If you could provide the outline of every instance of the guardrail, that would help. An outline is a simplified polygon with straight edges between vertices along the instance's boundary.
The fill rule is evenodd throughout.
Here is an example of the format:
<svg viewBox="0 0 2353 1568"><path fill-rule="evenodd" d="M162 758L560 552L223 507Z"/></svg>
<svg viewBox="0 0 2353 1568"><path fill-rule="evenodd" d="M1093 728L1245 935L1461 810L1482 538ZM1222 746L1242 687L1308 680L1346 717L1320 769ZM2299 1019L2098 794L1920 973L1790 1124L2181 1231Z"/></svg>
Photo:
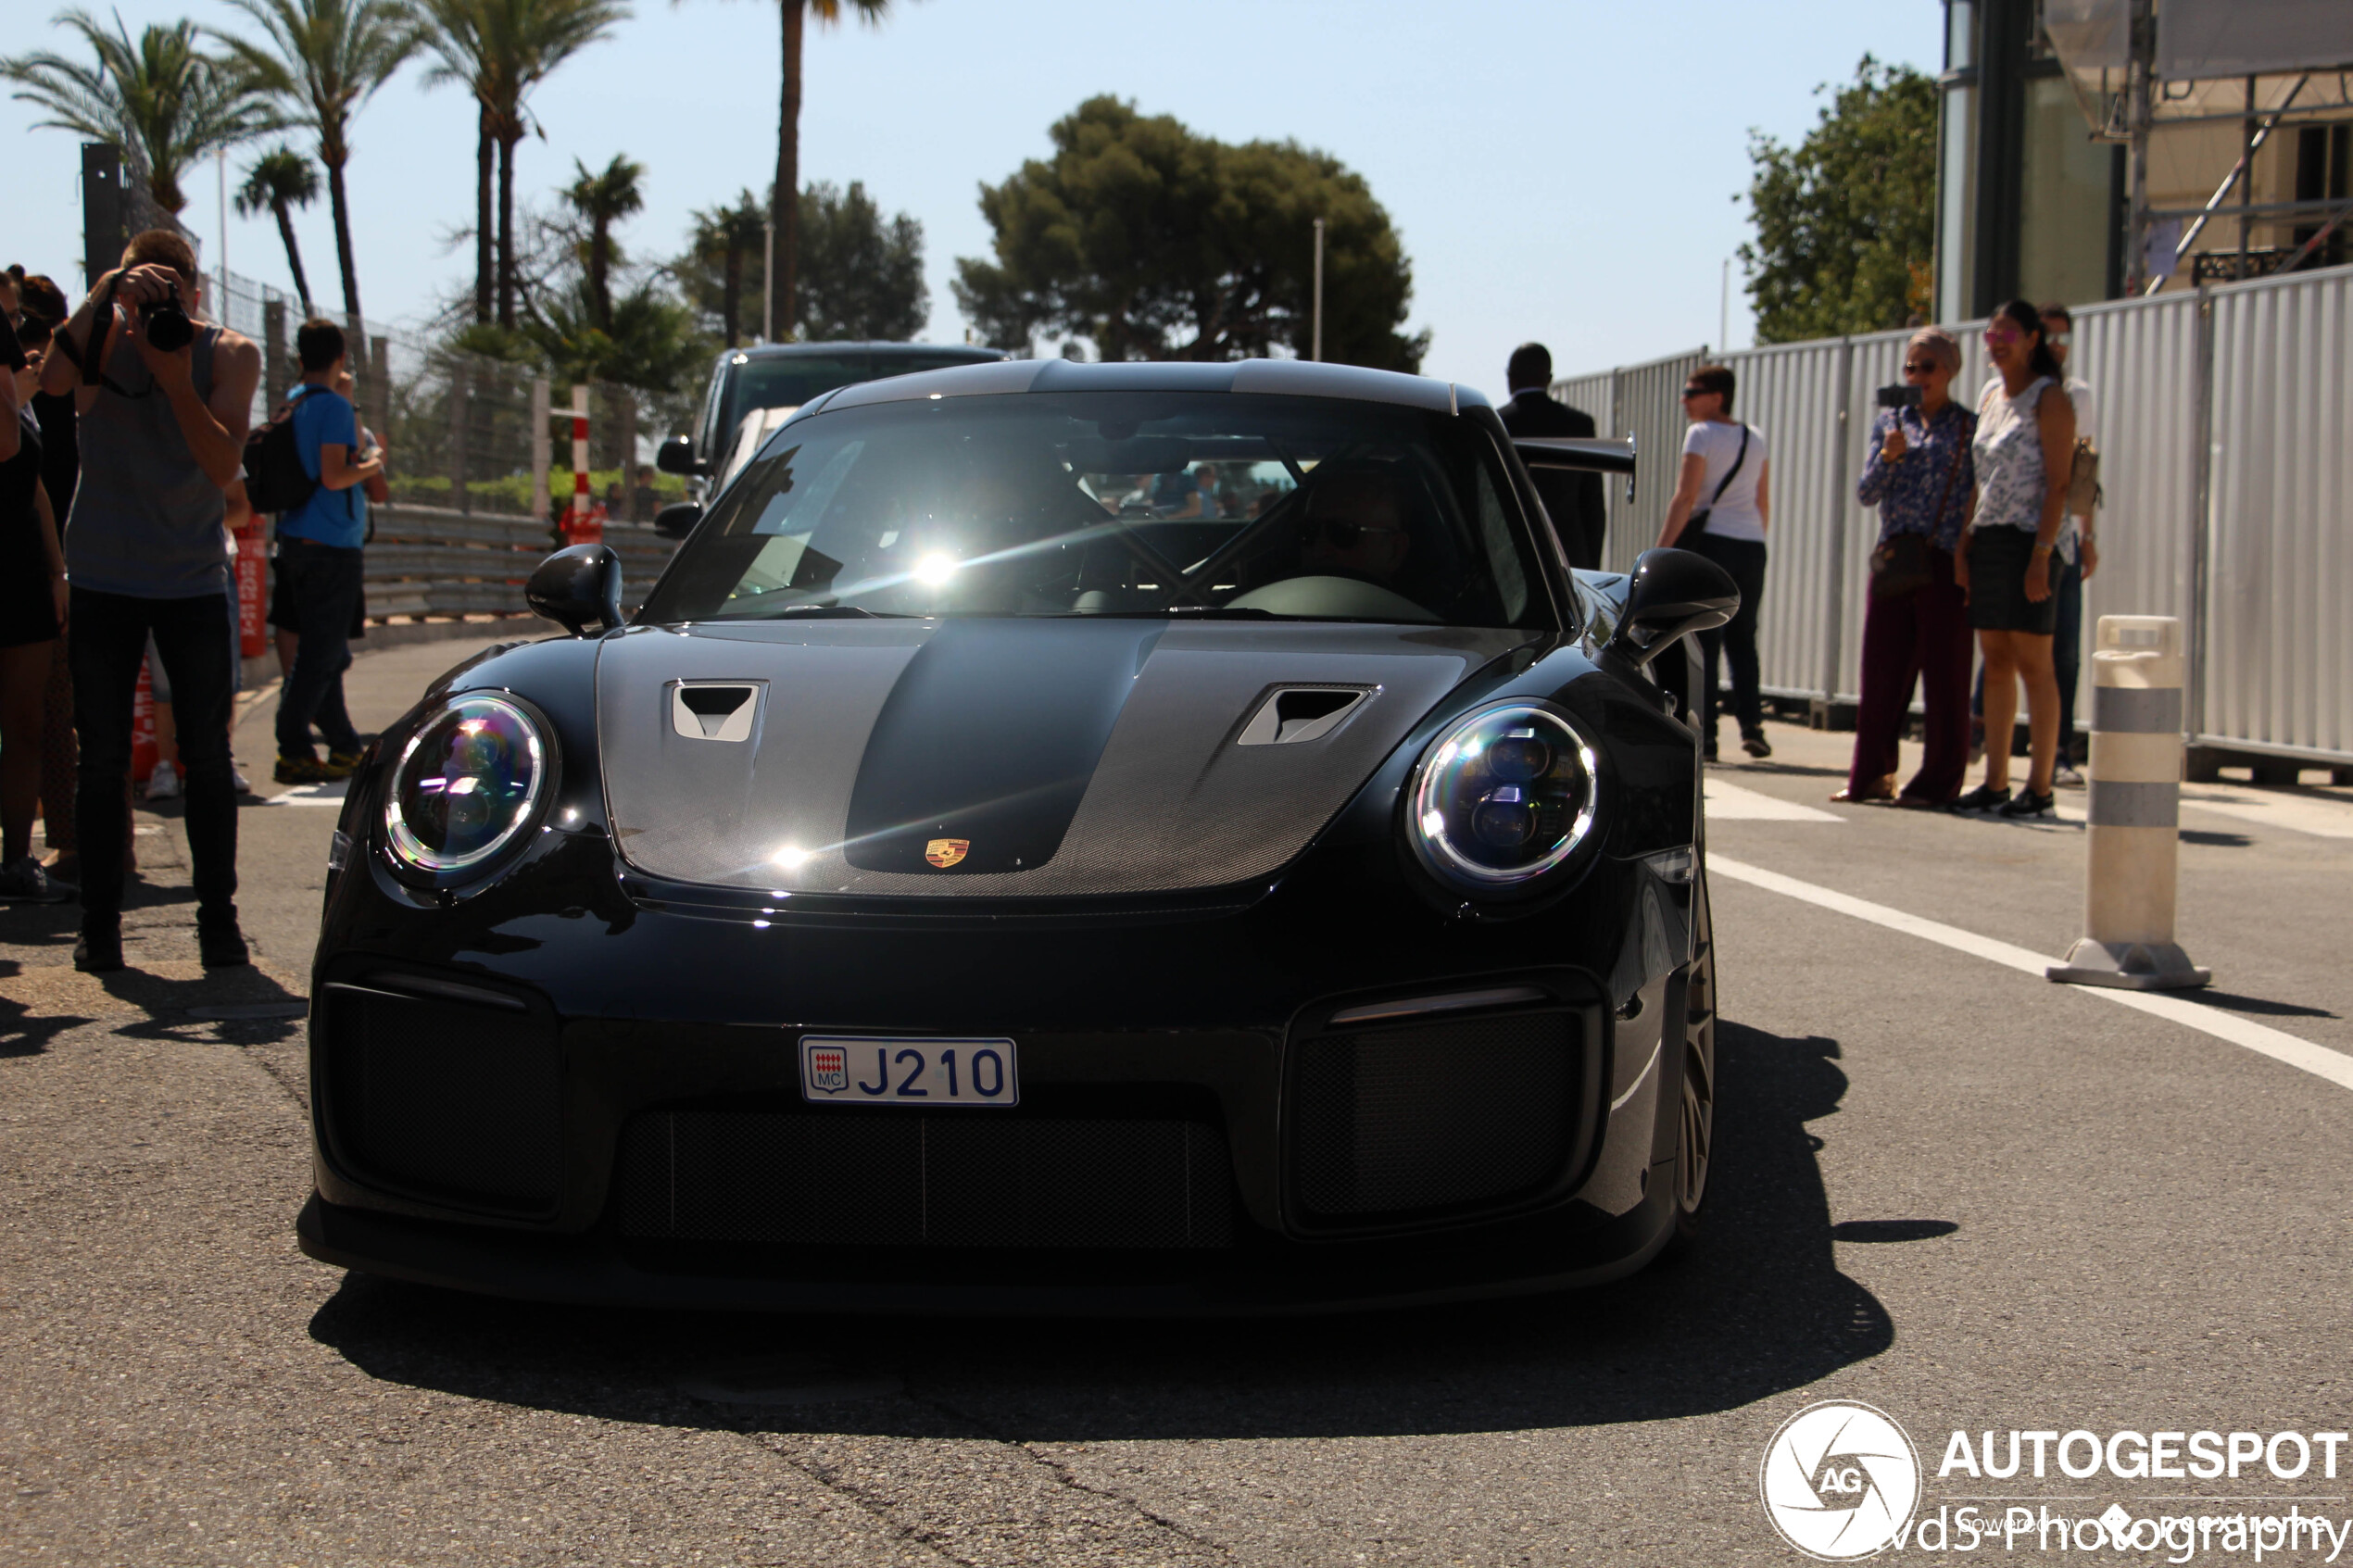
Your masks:
<svg viewBox="0 0 2353 1568"><path fill-rule="evenodd" d="M2190 642L2185 725L2194 771L2209 773L2219 753L2290 775L2298 763L2353 775L2353 267L2080 307L2069 370L2095 388L2101 457L2100 570L2086 585L2085 627L2103 615L2169 615L2183 620ZM1774 510L1758 641L1767 695L1808 703L1828 721L1856 702L1869 551L1877 537L1877 515L1854 500L1878 386L1897 381L1905 331L1750 349L1715 357L1737 374L1736 413L1767 435ZM1683 427L1676 395L1705 350L1554 382L1554 395L1593 415L1603 434L1638 432L1644 471L1632 504L1612 485L1604 565L1622 571L1655 540L1674 486ZM1953 326L1965 356L1955 395L1972 404L1987 374L1979 321ZM2079 721L2089 721L2092 684L2078 683Z"/></svg>
<svg viewBox="0 0 2353 1568"><path fill-rule="evenodd" d="M532 571L562 543L551 525L532 518L491 515L396 503L373 508L375 533L364 555L367 619L372 622L466 615L528 613L522 591ZM625 606L635 608L673 552L676 544L646 525L607 521L603 536L623 560Z"/></svg>

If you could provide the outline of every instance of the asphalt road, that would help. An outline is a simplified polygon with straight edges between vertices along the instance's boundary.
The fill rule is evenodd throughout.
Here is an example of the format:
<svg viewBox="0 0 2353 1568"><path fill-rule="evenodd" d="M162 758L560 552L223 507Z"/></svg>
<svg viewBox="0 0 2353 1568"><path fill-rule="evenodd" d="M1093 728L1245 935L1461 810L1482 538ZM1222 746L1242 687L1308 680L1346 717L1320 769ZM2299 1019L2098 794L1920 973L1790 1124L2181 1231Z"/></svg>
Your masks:
<svg viewBox="0 0 2353 1568"><path fill-rule="evenodd" d="M1937 1476L1951 1430L2344 1430L2353 1413L2353 1090L2202 1031L1725 874L1715 879L1725 1023L1713 1235L1687 1261L1577 1297L1255 1327L902 1323L547 1311L349 1277L298 1254L291 1221L308 1186L303 1039L300 999L333 810L256 802L240 816L253 972L208 978L196 967L178 822L144 811L129 972L102 982L69 971L69 915L0 911L0 1562L194 1564L492 1563L1794 1563L1757 1501L1758 1460L1779 1424L1816 1399L1865 1399L1898 1419L1923 1450L1929 1510L1994 1493L2084 1517L2120 1499L2139 1512L2287 1509L2353 1519L2347 1474L2169 1482ZM1826 805L1844 766L1842 739L1776 727L1779 758L1718 772L1713 854L2056 957L2076 932L2080 833ZM2203 1006L2353 1057L2353 791L2226 786L2183 814L2182 940L2218 977ZM448 644L365 655L352 674L353 709L372 726L467 648ZM240 758L258 778L270 754L266 702L240 729Z"/></svg>

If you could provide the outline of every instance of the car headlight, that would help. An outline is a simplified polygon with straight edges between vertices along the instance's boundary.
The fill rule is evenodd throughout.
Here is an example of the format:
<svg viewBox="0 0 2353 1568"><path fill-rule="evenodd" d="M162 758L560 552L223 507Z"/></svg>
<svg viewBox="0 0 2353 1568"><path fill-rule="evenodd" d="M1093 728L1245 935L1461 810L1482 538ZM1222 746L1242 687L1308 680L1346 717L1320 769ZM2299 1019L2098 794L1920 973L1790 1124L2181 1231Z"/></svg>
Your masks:
<svg viewBox="0 0 2353 1568"><path fill-rule="evenodd" d="M1567 718L1546 706L1524 701L1476 713L1440 736L1416 768L1411 790L1408 836L1421 863L1441 880L1474 895L1506 896L1520 891L1567 859L1591 831L1595 815L1597 762L1592 746Z"/></svg>
<svg viewBox="0 0 2353 1568"><path fill-rule="evenodd" d="M542 722L524 703L506 696L478 693L456 696L411 734L394 769L385 800L385 827L389 845L399 860L418 871L438 875L463 872L481 867L514 843L532 825L550 794L555 758Z"/></svg>

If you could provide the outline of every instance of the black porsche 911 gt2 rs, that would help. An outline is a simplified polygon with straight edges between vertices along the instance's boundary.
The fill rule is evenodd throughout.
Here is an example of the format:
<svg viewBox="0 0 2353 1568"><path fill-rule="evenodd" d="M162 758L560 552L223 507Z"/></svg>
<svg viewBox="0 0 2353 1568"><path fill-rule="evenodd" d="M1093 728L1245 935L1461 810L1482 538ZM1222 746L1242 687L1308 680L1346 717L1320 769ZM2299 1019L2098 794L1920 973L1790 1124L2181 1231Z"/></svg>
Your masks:
<svg viewBox="0 0 2353 1568"><path fill-rule="evenodd" d="M1692 1225L1707 1191L1715 1010L1689 640L1732 609L1730 582L1700 557L1655 550L1629 577L1570 572L1529 482L1528 463L1632 471L1625 443L1514 442L1478 395L1432 380L1296 361L1142 366L1015 361L854 385L811 403L717 497L626 624L616 561L601 546L561 551L534 576L531 600L573 634L495 649L444 676L355 775L337 834L311 993L316 1192L298 1222L307 1252L351 1269L519 1297L652 1304L996 1311L1269 1311L1556 1287L1629 1273Z"/></svg>

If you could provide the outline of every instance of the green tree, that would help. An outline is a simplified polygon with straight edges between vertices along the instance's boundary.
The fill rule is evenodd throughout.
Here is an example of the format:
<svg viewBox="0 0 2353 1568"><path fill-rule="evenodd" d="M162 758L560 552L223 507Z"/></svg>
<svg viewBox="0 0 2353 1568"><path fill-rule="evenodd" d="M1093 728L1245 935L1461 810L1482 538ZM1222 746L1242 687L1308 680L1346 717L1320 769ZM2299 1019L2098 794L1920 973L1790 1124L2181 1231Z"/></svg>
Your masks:
<svg viewBox="0 0 2353 1568"><path fill-rule="evenodd" d="M668 288L667 270L632 265L616 231L644 206L640 165L617 156L606 169L595 172L576 164L576 180L561 193L564 214L537 227L539 238L532 248L547 264L537 282L522 293L526 313L520 331L560 383L609 381L661 395L673 393L704 363L710 345L697 332L694 311ZM498 330L477 326L477 335Z"/></svg>
<svg viewBox="0 0 2353 1568"><path fill-rule="evenodd" d="M614 0L419 0L426 26L425 44L436 57L427 80L463 85L475 99L477 111L474 320L484 324L496 318L505 328L514 328L517 288L514 211L514 150L532 125L525 102L531 91L574 54L610 34L613 26L632 13ZM494 163L497 194L494 216Z"/></svg>
<svg viewBox="0 0 2353 1568"><path fill-rule="evenodd" d="M798 162L798 123L802 94L803 38L807 18L813 16L822 25L837 25L849 12L870 25L878 25L890 7L890 0L777 0L781 24L781 87L776 165L771 190L770 216L775 226L775 267L766 282L774 320L786 324L797 320L795 293L798 271L799 202L786 198L800 190Z"/></svg>
<svg viewBox="0 0 2353 1568"><path fill-rule="evenodd" d="M862 183L853 181L846 190L820 181L804 188L799 203L802 284L796 292L799 313L786 333L805 340L841 339L907 340L920 331L929 313L929 295L923 277L922 223L902 211L887 220ZM673 268L686 297L731 347L749 332L741 312L746 298L757 300L764 287L765 202L747 190L729 206L696 213L688 250Z"/></svg>
<svg viewBox="0 0 2353 1568"><path fill-rule="evenodd" d="M246 70L198 50L196 24L148 25L135 43L119 17L110 31L82 9L60 12L56 22L79 33L96 57L93 66L44 51L0 61L0 79L17 84L13 97L44 110L49 118L35 122L116 145L158 207L175 218L188 199L180 182L190 167L211 153L278 129L282 123Z"/></svg>
<svg viewBox="0 0 2353 1568"><path fill-rule="evenodd" d="M1777 343L1896 328L1927 317L1932 307L1937 90L1931 79L1906 66L1883 64L1866 55L1851 84L1838 88L1814 130L1793 147L1752 132L1750 152L1755 169L1748 197L1756 237L1739 251L1755 307L1758 342Z"/></svg>
<svg viewBox="0 0 2353 1568"><path fill-rule="evenodd" d="M801 193L799 207L803 287L799 290L798 335L804 339L909 340L920 331L928 316L929 295L923 278L924 243L922 223L902 211L887 221L861 182L853 180L844 191L826 182L813 182Z"/></svg>
<svg viewBox="0 0 2353 1568"><path fill-rule="evenodd" d="M1327 220L1324 339L1326 359L1407 370L1417 369L1429 336L1401 333L1411 298L1411 267L1389 218L1361 178L1328 155L1288 143L1255 142L1234 147L1194 133L1171 117L1141 117L1131 104L1099 95L1051 128L1054 154L981 191L980 206L994 232L995 259L960 258L953 289L960 307L994 345L1023 347L1040 332L1084 334L1110 359L1168 358L1217 360L1265 355L1278 346L1304 356L1312 345L1313 220Z"/></svg>
<svg viewBox="0 0 2353 1568"><path fill-rule="evenodd" d="M755 289L765 291L764 251L767 207L754 193L747 189L732 204L695 213L688 251L675 269L687 301L708 318L712 318L724 345L732 348L743 336L742 308L748 274Z"/></svg>
<svg viewBox="0 0 2353 1568"><path fill-rule="evenodd" d="M575 158L577 179L562 194L585 230L577 250L582 271L582 295L594 325L610 333L613 328L614 310L611 282L615 268L623 261L612 231L620 221L642 210L644 204L640 182L645 169L623 155L616 155L604 169L593 173Z"/></svg>
<svg viewBox="0 0 2353 1568"><path fill-rule="evenodd" d="M285 251L296 289L306 315L311 311L311 295L291 218L291 209L314 203L321 190L314 167L309 159L283 144L260 156L246 170L246 177L234 196L234 206L241 216L252 216L267 209L273 216Z"/></svg>
<svg viewBox="0 0 2353 1568"><path fill-rule="evenodd" d="M422 41L416 23L403 0L227 0L262 29L263 42L215 31L263 87L277 96L290 110L289 122L308 129L317 138L317 156L326 173L346 313L355 332L364 333L345 172L352 152L350 128L353 115L414 53Z"/></svg>

